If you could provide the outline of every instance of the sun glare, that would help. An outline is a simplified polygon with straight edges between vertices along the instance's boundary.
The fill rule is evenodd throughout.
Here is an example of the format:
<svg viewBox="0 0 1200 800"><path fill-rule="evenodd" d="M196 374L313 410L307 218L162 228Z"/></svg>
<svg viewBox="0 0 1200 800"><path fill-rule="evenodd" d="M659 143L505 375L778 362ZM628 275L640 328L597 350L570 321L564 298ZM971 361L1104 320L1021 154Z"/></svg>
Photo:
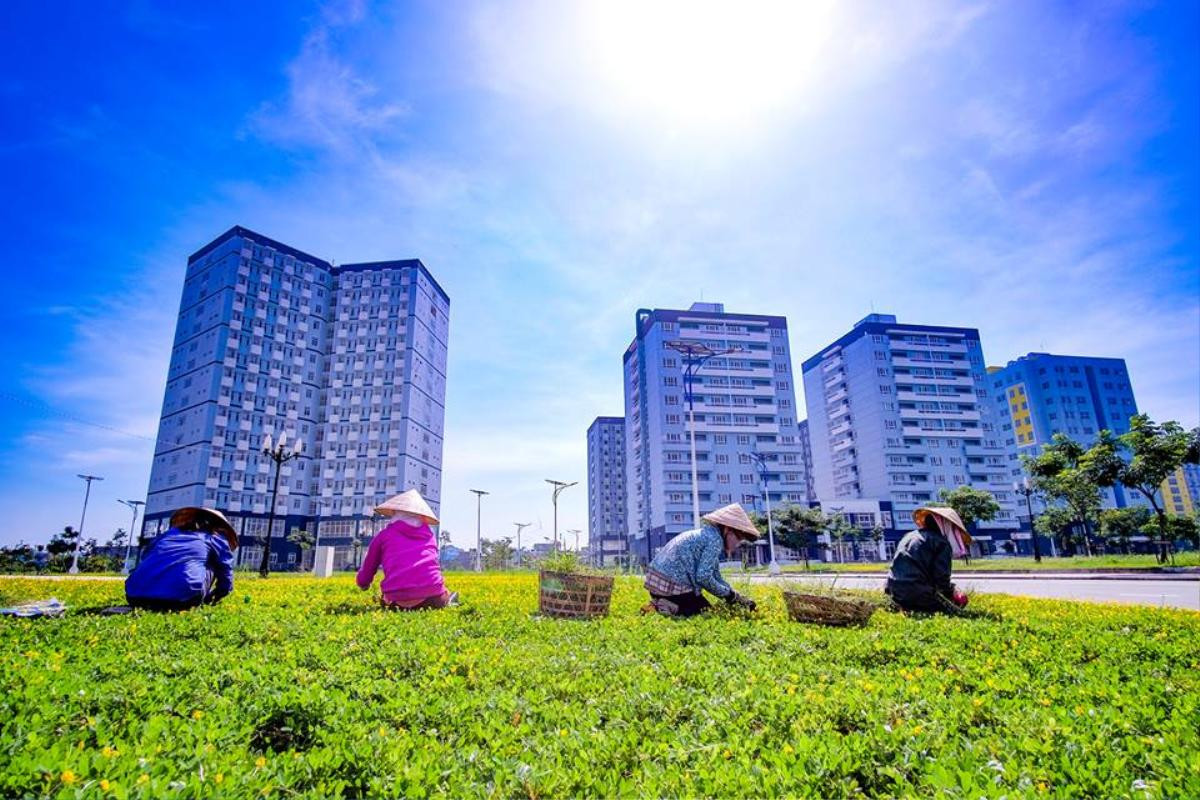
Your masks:
<svg viewBox="0 0 1200 800"><path fill-rule="evenodd" d="M832 30L833 3L822 0L765 1L681 0L601 0L588 6L582 21L588 50L585 54L604 99L675 125L751 125L765 115L797 104L811 85Z"/></svg>

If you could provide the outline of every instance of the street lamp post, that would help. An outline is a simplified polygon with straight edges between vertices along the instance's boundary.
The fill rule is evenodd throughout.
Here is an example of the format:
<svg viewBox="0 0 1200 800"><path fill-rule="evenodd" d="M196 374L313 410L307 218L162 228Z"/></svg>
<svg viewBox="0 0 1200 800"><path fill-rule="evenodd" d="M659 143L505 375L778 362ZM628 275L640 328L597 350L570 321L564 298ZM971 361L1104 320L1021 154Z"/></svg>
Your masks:
<svg viewBox="0 0 1200 800"><path fill-rule="evenodd" d="M481 527L481 497L490 493L486 491L471 488L470 492L476 494L477 498L477 537L476 560L476 571L481 573L482 569Z"/></svg>
<svg viewBox="0 0 1200 800"><path fill-rule="evenodd" d="M280 478L282 465L300 456L302 449L302 442L298 437L290 450L285 448L286 438L286 431L281 431L273 447L271 433L266 434L263 445L262 453L270 458L275 464L275 472L268 521L268 527L260 565L259 573L261 577L266 578L269 574L269 560L279 482Z"/></svg>
<svg viewBox="0 0 1200 800"><path fill-rule="evenodd" d="M688 431L690 442L693 515L693 527L699 527L700 522L697 464L694 419L694 393L692 385L695 374L705 361L714 357L740 352L741 348L729 348L721 350L714 350L703 343L678 340L665 342L665 346L680 353L684 357L685 366L683 376L684 395L688 406Z"/></svg>
<svg viewBox="0 0 1200 800"><path fill-rule="evenodd" d="M554 549L557 551L559 547L559 541L557 523L557 501L560 494L566 489L577 484L577 482L567 482L550 479L544 479L554 487L552 493L553 519Z"/></svg>
<svg viewBox="0 0 1200 800"><path fill-rule="evenodd" d="M521 543L521 533L524 527L528 527L533 523L517 523L513 523L516 528L517 552L517 565L519 568L522 564Z"/></svg>
<svg viewBox="0 0 1200 800"><path fill-rule="evenodd" d="M104 478L97 476L80 474L76 476L86 481L85 496L79 529L75 541L71 563L68 572L73 575L79 573L78 562L78 556L79 546L82 541L86 511L90 494L90 486L93 481L102 480Z"/></svg>
<svg viewBox="0 0 1200 800"><path fill-rule="evenodd" d="M574 550L578 555L579 549L579 535L582 529L569 529L565 532L569 533L574 534L574 541L575 545Z"/></svg>
<svg viewBox="0 0 1200 800"><path fill-rule="evenodd" d="M1035 562L1040 563L1042 559L1038 537L1034 524L1031 502L1031 498L1035 491L1030 484L1028 477L1025 477L1022 483L1013 483L1014 490L1025 497L1029 519Z"/></svg>
<svg viewBox="0 0 1200 800"><path fill-rule="evenodd" d="M773 534L773 524L769 494L769 488L767 478L766 453L754 452L750 455L756 462L763 488L768 529L768 540L770 555L768 571L772 575L779 575L782 571L776 559L775 544Z"/></svg>
<svg viewBox="0 0 1200 800"><path fill-rule="evenodd" d="M127 538L127 543L126 554L123 565L122 574L128 574L129 570L130 555L132 539L136 528L136 522L139 506L145 505L145 501L131 500L117 500L132 509L132 519L129 534Z"/></svg>

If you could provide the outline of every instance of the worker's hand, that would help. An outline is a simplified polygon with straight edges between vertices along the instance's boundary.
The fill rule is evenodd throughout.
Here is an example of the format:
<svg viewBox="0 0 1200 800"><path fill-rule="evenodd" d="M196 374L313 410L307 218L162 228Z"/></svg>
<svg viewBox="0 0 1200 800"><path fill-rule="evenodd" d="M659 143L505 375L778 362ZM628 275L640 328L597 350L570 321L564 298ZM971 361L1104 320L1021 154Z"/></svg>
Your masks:
<svg viewBox="0 0 1200 800"><path fill-rule="evenodd" d="M751 611L756 611L756 602L750 598L733 591L728 598L728 602L732 605L739 605Z"/></svg>

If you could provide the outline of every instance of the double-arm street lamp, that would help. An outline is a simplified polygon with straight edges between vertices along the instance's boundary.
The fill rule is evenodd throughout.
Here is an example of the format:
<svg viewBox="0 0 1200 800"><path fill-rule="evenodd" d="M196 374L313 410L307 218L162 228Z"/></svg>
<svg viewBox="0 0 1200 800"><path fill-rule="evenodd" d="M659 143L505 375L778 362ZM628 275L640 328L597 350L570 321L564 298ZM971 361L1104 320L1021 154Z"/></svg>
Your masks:
<svg viewBox="0 0 1200 800"><path fill-rule="evenodd" d="M135 536L136 525L136 521L138 514L139 506L145 505L145 501L131 500L117 500L122 504L132 509L132 519L127 542L126 554L122 570L122 574L129 574L130 551L133 537Z"/></svg>
<svg viewBox="0 0 1200 800"><path fill-rule="evenodd" d="M486 491L471 488L470 492L474 493L477 497L477 536L476 559L475 572L482 572L481 522L481 497L490 493Z"/></svg>
<svg viewBox="0 0 1200 800"><path fill-rule="evenodd" d="M768 539L770 558L768 570L771 575L779 575L781 571L780 567L776 559L771 510L767 473L766 454L755 451L750 454L756 463L763 489L768 527Z"/></svg>
<svg viewBox="0 0 1200 800"><path fill-rule="evenodd" d="M298 437L290 449L286 448L286 432L281 431L276 442L272 443L272 437L270 433L266 434L263 443L262 453L270 458L275 464L275 473L268 519L268 527L259 572L261 577L266 578L269 574L269 561L279 482L282 464L299 457L302 450L302 442Z"/></svg>
<svg viewBox="0 0 1200 800"><path fill-rule="evenodd" d="M1024 496L1026 500L1027 510L1029 517L1029 521L1035 562L1040 563L1042 559L1038 534L1035 528L1031 502L1031 497L1035 493L1035 489L1031 485L1027 476L1021 483L1014 483L1013 488L1015 492Z"/></svg>
<svg viewBox="0 0 1200 800"><path fill-rule="evenodd" d="M102 480L104 478L97 476L80 474L76 476L86 481L85 496L79 529L75 541L71 563L68 572L73 575L79 573L78 561L79 547L83 540L84 523L86 515L86 511L90 494L90 486L93 481Z"/></svg>
<svg viewBox="0 0 1200 800"><path fill-rule="evenodd" d="M566 489L577 484L577 482L567 482L550 479L545 479L547 483L551 484L553 488L552 492L554 549L557 551L559 547L559 541L557 523L557 501L560 494Z"/></svg>
<svg viewBox="0 0 1200 800"><path fill-rule="evenodd" d="M532 523L517 523L513 523L516 528L517 554L517 566L520 567L522 563L521 544L521 532L525 527L529 527Z"/></svg>
<svg viewBox="0 0 1200 800"><path fill-rule="evenodd" d="M711 358L741 352L741 348L736 347L719 350L714 350L703 343L679 340L666 341L665 346L680 353L684 360L683 385L685 400L688 407L688 430L690 442L693 515L693 527L700 527L699 501L694 416L694 402L693 381L696 373L703 364Z"/></svg>

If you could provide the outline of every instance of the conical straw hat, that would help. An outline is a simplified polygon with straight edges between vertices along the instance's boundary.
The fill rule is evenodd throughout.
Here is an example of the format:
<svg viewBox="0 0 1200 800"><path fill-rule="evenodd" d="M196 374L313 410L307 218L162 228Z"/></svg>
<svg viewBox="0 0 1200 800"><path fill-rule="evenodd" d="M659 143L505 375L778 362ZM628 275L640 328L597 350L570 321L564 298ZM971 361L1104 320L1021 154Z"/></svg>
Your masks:
<svg viewBox="0 0 1200 800"><path fill-rule="evenodd" d="M399 512L403 512L424 518L430 525L437 525L439 521L428 504L416 489L411 489L387 500L383 503L375 507L374 512L382 516L389 517Z"/></svg>
<svg viewBox="0 0 1200 800"><path fill-rule="evenodd" d="M923 526L926 515L931 514L941 518L956 527L965 540L965 544L971 544L971 537L958 513L951 507L931 506L916 509L913 513L914 522L919 526Z"/></svg>
<svg viewBox="0 0 1200 800"><path fill-rule="evenodd" d="M736 502L704 515L702 519L715 525L724 525L736 530L749 540L756 540L760 537L760 533L743 508Z"/></svg>
<svg viewBox="0 0 1200 800"><path fill-rule="evenodd" d="M169 519L169 526L183 528L198 519L204 522L208 528L217 533L223 534L233 549L238 548L238 535L232 525L222 512L212 508L192 507L184 507L175 511Z"/></svg>

